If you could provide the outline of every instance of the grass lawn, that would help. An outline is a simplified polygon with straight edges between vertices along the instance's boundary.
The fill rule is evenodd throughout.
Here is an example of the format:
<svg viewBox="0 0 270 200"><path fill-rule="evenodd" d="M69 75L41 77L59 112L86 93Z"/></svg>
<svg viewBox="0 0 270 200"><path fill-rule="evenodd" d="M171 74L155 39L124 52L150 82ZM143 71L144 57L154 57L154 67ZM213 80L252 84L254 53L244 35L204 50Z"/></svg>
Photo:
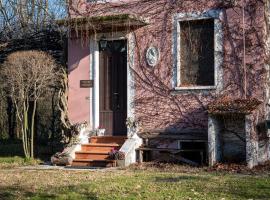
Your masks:
<svg viewBox="0 0 270 200"><path fill-rule="evenodd" d="M8 168L12 168L27 165L34 165L39 163L41 161L37 160L27 160L22 157L24 157L22 144L21 141L17 140L18 141L4 140L0 140L0 169Z"/></svg>
<svg viewBox="0 0 270 200"><path fill-rule="evenodd" d="M265 173L258 175L220 173L214 172L208 172L204 169L199 169L180 166L173 166L160 168L150 167L145 168L141 167L132 167L127 169L103 171L77 171L55 170L30 170L18 168L8 164L2 165L6 162L0 159L0 195L0 199L76 199L102 199L107 200L112 199L151 199L155 200L162 199L183 199L187 200L192 199L196 199L200 200L205 199L216 199L220 200L233 199L241 200L242 199L270 199L270 177L269 173Z"/></svg>

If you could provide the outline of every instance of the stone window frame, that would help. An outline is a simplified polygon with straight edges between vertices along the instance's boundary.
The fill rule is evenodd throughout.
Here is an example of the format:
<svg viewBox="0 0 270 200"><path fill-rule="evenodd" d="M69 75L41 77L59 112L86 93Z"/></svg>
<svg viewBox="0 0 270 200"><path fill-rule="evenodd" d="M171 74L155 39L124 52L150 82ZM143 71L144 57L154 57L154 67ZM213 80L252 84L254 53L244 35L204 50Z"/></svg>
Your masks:
<svg viewBox="0 0 270 200"><path fill-rule="evenodd" d="M86 0L86 3L105 3L107 1L105 0Z"/></svg>
<svg viewBox="0 0 270 200"><path fill-rule="evenodd" d="M196 90L215 90L219 91L222 90L223 74L222 70L223 56L223 34L222 23L223 13L221 9L215 9L202 12L178 13L173 16L173 72L173 76L172 85L175 91ZM180 72L181 67L180 58L180 50L181 46L180 41L180 35L181 31L180 22L183 21L200 20L205 19L214 19L214 45L215 43L214 50L214 86L180 86L181 81Z"/></svg>

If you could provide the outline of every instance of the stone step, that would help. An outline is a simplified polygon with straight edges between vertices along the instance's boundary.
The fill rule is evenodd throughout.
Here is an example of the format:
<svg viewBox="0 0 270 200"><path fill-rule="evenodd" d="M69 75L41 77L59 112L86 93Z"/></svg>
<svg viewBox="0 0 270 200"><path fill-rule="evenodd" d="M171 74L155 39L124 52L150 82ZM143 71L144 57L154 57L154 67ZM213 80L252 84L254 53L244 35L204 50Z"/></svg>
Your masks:
<svg viewBox="0 0 270 200"><path fill-rule="evenodd" d="M116 150L118 150L122 147L118 144L114 143L91 143L87 144L83 144L82 147L82 151L96 151L109 152L115 149Z"/></svg>
<svg viewBox="0 0 270 200"><path fill-rule="evenodd" d="M124 136L93 136L89 139L89 143L112 143L122 145L125 141L128 138Z"/></svg>
<svg viewBox="0 0 270 200"><path fill-rule="evenodd" d="M110 151L115 150L113 149L119 150L124 143L127 138L128 137L122 136L94 136L89 139L89 144L83 144L82 147L81 151L79 151L75 152L75 159L73 160L72 167L114 167L116 166L116 162L115 160L111 160L109 159L109 155Z"/></svg>
<svg viewBox="0 0 270 200"><path fill-rule="evenodd" d="M100 160L84 159L74 159L72 163L72 167L115 167L116 165L116 161L114 160Z"/></svg>
<svg viewBox="0 0 270 200"><path fill-rule="evenodd" d="M76 152L75 153L75 159L84 159L99 160L104 160L109 158L109 152L99 151L78 151Z"/></svg>

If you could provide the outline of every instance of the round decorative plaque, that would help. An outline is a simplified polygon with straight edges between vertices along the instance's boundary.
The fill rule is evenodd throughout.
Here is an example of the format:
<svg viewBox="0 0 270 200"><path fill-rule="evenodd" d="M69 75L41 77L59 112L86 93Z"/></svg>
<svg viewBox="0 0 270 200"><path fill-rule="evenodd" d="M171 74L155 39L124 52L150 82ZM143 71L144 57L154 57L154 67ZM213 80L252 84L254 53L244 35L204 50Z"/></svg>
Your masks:
<svg viewBox="0 0 270 200"><path fill-rule="evenodd" d="M149 47L146 53L146 60L148 65L152 67L156 66L157 65L159 61L160 55L159 49L156 47L153 46Z"/></svg>

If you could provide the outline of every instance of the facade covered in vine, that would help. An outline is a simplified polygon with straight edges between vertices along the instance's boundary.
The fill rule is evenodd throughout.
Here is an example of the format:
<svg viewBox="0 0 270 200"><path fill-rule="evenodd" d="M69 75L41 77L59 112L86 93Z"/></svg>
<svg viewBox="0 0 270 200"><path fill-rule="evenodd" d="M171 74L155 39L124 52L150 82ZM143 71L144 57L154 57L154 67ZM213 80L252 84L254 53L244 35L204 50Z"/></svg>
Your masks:
<svg viewBox="0 0 270 200"><path fill-rule="evenodd" d="M205 161L212 165L218 162L243 162L252 167L270 159L269 133L267 124L269 117L269 12L269 2L265 0L232 0L228 1L218 0L122 0L100 1L73 0L69 8L71 19L62 22L70 27L68 50L69 82L69 116L72 123L87 121L92 129L106 129L105 134L116 136L123 135L129 138L143 138L148 141L143 144L149 148L166 149L193 150L204 149ZM130 125L127 121L137 125L136 131L131 131ZM193 154L186 156L191 159L197 156Z"/></svg>

